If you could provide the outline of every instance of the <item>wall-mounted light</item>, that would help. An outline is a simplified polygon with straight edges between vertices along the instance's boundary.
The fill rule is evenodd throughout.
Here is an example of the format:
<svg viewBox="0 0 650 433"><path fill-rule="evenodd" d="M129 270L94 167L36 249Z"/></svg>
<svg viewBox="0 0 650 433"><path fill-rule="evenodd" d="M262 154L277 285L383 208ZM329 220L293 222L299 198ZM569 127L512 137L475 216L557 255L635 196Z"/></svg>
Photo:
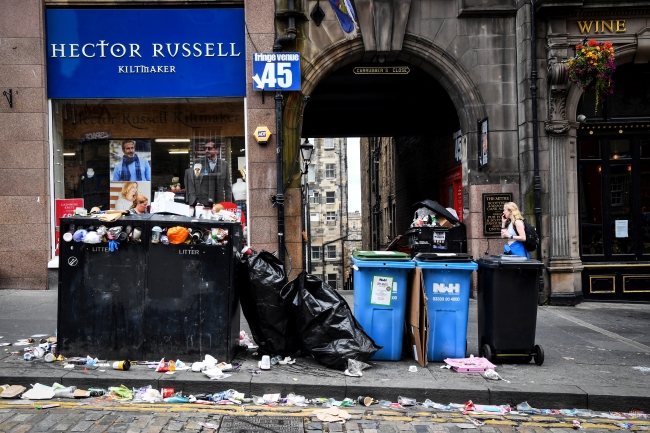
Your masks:
<svg viewBox="0 0 650 433"><path fill-rule="evenodd" d="M174 150L169 150L169 154L187 154L190 152L187 150L180 150L172 149Z"/></svg>
<svg viewBox="0 0 650 433"><path fill-rule="evenodd" d="M581 114L577 116L577 121L580 123L586 123L587 118L586 117L585 115Z"/></svg>
<svg viewBox="0 0 650 433"><path fill-rule="evenodd" d="M166 143L174 143L178 142L179 143L184 142L188 142L192 141L190 139L174 138L169 138L165 139L155 139L155 142Z"/></svg>
<svg viewBox="0 0 650 433"><path fill-rule="evenodd" d="M300 149L303 160L306 166L310 163L310 162L314 148L314 145L308 141L307 137L304 142L300 145Z"/></svg>
<svg viewBox="0 0 650 433"><path fill-rule="evenodd" d="M74 156L77 154L74 152L70 152L66 153L63 153L63 156Z"/></svg>

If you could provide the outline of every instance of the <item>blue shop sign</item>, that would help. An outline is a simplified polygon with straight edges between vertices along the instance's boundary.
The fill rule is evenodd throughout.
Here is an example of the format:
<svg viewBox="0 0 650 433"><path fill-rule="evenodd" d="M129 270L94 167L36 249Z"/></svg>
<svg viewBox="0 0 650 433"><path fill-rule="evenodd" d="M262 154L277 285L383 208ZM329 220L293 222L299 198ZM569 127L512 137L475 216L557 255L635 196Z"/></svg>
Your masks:
<svg viewBox="0 0 650 433"><path fill-rule="evenodd" d="M301 90L300 61L300 53L296 52L275 52L271 53L253 53L253 86L254 90L267 90L296 91Z"/></svg>
<svg viewBox="0 0 650 433"><path fill-rule="evenodd" d="M46 10L47 28L47 69L49 98L132 98L155 97L244 97L246 90L244 9L50 9Z"/></svg>

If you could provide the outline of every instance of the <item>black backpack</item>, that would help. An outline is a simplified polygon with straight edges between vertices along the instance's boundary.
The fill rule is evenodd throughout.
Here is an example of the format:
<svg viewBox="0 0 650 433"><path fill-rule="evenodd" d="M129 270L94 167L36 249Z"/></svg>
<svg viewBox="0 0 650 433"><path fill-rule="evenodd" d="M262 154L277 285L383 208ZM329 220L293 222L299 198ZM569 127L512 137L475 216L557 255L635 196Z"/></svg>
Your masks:
<svg viewBox="0 0 650 433"><path fill-rule="evenodd" d="M539 237L537 233L536 228L528 223L524 220L523 220L525 234L527 239L523 242L525 248L528 252L532 252L536 250L539 245ZM512 225L518 236L519 234L515 224Z"/></svg>

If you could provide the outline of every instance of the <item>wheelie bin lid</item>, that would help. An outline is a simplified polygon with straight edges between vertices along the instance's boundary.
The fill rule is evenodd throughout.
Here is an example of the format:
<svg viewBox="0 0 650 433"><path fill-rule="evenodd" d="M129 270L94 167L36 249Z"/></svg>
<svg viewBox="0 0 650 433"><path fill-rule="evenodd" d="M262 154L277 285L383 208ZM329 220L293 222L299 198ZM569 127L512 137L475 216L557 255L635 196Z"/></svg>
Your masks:
<svg viewBox="0 0 650 433"><path fill-rule="evenodd" d="M495 268L531 269L542 269L545 265L540 261L526 258L522 256L502 255L494 255L486 257L481 257L475 261L480 267Z"/></svg>
<svg viewBox="0 0 650 433"><path fill-rule="evenodd" d="M397 251L355 251L352 256L358 260L386 261L410 261L411 259L409 254Z"/></svg>
<svg viewBox="0 0 650 433"><path fill-rule="evenodd" d="M437 201L426 199L413 204L414 208L426 207L434 212L438 215L445 217L450 223L455 224L459 222L459 219L455 217L444 207L437 202Z"/></svg>
<svg viewBox="0 0 650 433"><path fill-rule="evenodd" d="M473 258L472 256L466 253L418 253L415 257L415 259L420 261L427 262L435 262L439 261L454 262L471 262Z"/></svg>
<svg viewBox="0 0 650 433"><path fill-rule="evenodd" d="M424 269L450 269L466 271L473 271L478 269L477 265L468 254L460 253L418 253L414 259L414 262L417 267ZM419 256L428 257L428 260L422 260ZM457 256L465 256L461 259ZM439 256L434 259L433 256Z"/></svg>

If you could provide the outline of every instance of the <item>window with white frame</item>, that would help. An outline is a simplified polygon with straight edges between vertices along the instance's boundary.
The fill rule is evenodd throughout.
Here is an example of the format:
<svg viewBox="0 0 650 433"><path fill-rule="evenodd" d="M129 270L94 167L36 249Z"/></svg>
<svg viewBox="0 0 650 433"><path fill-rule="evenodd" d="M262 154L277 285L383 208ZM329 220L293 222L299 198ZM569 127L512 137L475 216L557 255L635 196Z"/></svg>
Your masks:
<svg viewBox="0 0 650 433"><path fill-rule="evenodd" d="M318 191L316 191L310 190L310 203L313 204L319 204L319 197L320 195Z"/></svg>
<svg viewBox="0 0 650 433"><path fill-rule="evenodd" d="M312 246L311 249L311 259L314 260L321 260L321 247L319 246Z"/></svg>
<svg viewBox="0 0 650 433"><path fill-rule="evenodd" d="M326 192L326 204L335 204L335 192L333 191L330 191Z"/></svg>
<svg viewBox="0 0 650 433"><path fill-rule="evenodd" d="M325 150L329 150L334 149L334 143L333 138L325 138L324 141L324 148Z"/></svg>
<svg viewBox="0 0 650 433"><path fill-rule="evenodd" d="M337 274L335 273L331 273L333 274L327 274L327 283L331 288L336 289L337 289Z"/></svg>
<svg viewBox="0 0 650 433"><path fill-rule="evenodd" d="M337 250L336 245L328 245L327 247L326 254L326 258L329 259L336 259L337 257Z"/></svg>
<svg viewBox="0 0 650 433"><path fill-rule="evenodd" d="M310 215L310 221L313 222L318 222L320 221L320 217L319 213L315 212L311 212Z"/></svg>
<svg viewBox="0 0 650 433"><path fill-rule="evenodd" d="M326 164L325 175L326 178L330 179L335 177L335 164Z"/></svg>
<svg viewBox="0 0 650 433"><path fill-rule="evenodd" d="M315 168L315 164L309 164L308 169L308 182L315 182L316 177Z"/></svg>
<svg viewBox="0 0 650 433"><path fill-rule="evenodd" d="M336 212L326 212L326 221L330 222L332 221L336 221Z"/></svg>

